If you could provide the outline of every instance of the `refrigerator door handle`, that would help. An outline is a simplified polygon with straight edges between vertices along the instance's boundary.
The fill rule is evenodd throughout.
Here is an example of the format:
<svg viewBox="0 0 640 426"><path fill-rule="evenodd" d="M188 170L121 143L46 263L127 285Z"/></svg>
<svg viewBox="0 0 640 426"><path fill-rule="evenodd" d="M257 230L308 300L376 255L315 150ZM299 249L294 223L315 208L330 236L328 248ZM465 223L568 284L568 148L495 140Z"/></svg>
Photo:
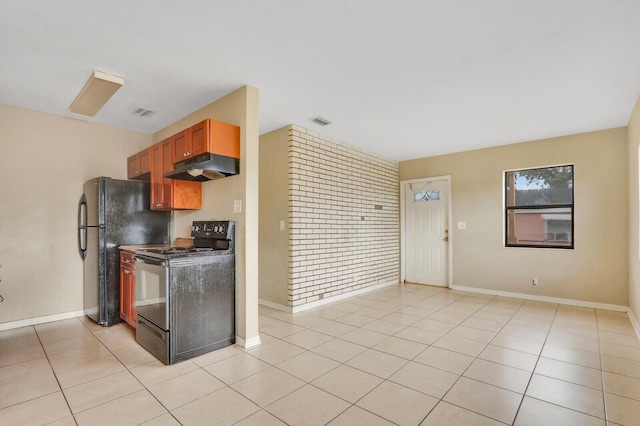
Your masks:
<svg viewBox="0 0 640 426"><path fill-rule="evenodd" d="M87 251L86 247L87 241L87 235L86 231L87 223L87 203L85 194L83 194L80 199L78 207L78 245L80 256L83 260L86 258Z"/></svg>

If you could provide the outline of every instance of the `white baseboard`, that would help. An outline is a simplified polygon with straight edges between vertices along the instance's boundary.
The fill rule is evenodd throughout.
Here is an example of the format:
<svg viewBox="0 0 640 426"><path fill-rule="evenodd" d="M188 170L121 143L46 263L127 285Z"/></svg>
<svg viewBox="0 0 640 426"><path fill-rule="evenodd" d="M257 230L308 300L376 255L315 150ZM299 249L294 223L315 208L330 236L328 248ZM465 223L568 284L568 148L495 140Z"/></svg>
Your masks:
<svg viewBox="0 0 640 426"><path fill-rule="evenodd" d="M585 307L623 312L629 312L629 308L626 306L601 303L553 297L501 291L454 285L450 288L453 290L492 295L502 296L506 297L547 302Z"/></svg>
<svg viewBox="0 0 640 426"><path fill-rule="evenodd" d="M390 281L392 282L383 283L368 287L341 294L294 307L282 305L263 299L259 299L259 304L278 310L290 313L296 313L304 311L351 297L387 287L399 284L399 281Z"/></svg>
<svg viewBox="0 0 640 426"><path fill-rule="evenodd" d="M261 344L261 341L259 336L255 336L251 338L247 339L241 338L243 337L236 336L235 339L236 340L235 344L242 347L242 348L247 349Z"/></svg>
<svg viewBox="0 0 640 426"><path fill-rule="evenodd" d="M640 341L640 325L637 320L632 310L628 309L627 313L638 338Z"/></svg>
<svg viewBox="0 0 640 426"><path fill-rule="evenodd" d="M85 311L74 311L70 312L45 316L32 318L10 322L0 323L0 331L8 330L27 326L31 326L50 322L74 318L81 317L85 315Z"/></svg>

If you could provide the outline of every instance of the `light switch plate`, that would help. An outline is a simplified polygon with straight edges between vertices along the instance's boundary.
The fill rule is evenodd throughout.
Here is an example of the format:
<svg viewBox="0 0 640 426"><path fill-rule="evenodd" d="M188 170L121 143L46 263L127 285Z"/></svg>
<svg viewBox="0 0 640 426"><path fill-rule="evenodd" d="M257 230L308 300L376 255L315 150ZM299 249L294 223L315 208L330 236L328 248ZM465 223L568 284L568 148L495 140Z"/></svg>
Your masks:
<svg viewBox="0 0 640 426"><path fill-rule="evenodd" d="M242 211L242 200L234 200L234 213L241 213Z"/></svg>
<svg viewBox="0 0 640 426"><path fill-rule="evenodd" d="M466 222L462 221L459 221L457 224L458 229L462 229L460 230L466 229Z"/></svg>
<svg viewBox="0 0 640 426"><path fill-rule="evenodd" d="M281 231L284 231L285 229L285 222L284 220L280 220L279 225Z"/></svg>

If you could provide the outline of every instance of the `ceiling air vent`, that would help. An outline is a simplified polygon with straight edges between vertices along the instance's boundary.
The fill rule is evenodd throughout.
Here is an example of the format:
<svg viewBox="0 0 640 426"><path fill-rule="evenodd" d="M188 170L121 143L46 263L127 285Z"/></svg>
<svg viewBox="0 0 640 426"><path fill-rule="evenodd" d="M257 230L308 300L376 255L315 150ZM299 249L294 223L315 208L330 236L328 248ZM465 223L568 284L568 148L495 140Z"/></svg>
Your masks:
<svg viewBox="0 0 640 426"><path fill-rule="evenodd" d="M147 117L155 113L155 111L143 108L137 108L137 109L133 111L133 115L135 115L141 117Z"/></svg>
<svg viewBox="0 0 640 426"><path fill-rule="evenodd" d="M316 124L323 126L325 126L331 124L331 122L321 117L317 117L310 120Z"/></svg>

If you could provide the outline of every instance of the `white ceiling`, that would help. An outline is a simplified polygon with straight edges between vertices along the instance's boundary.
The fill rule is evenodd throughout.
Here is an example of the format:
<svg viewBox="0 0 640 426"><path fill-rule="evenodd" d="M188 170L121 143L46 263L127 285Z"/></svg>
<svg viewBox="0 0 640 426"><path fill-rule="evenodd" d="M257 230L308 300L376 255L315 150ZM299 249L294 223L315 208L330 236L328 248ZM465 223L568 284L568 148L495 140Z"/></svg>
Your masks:
<svg viewBox="0 0 640 426"><path fill-rule="evenodd" d="M260 134L293 123L398 160L407 159L626 125L640 89L640 0L333 0L311 1L299 0L120 0L98 1L76 0L1 0L0 5L0 102L71 117L68 108L94 69L123 77L126 84L91 121L152 133L247 83L260 89ZM138 106L154 110L158 113L144 119L131 114ZM334 123L322 128L309 120L319 115Z"/></svg>

